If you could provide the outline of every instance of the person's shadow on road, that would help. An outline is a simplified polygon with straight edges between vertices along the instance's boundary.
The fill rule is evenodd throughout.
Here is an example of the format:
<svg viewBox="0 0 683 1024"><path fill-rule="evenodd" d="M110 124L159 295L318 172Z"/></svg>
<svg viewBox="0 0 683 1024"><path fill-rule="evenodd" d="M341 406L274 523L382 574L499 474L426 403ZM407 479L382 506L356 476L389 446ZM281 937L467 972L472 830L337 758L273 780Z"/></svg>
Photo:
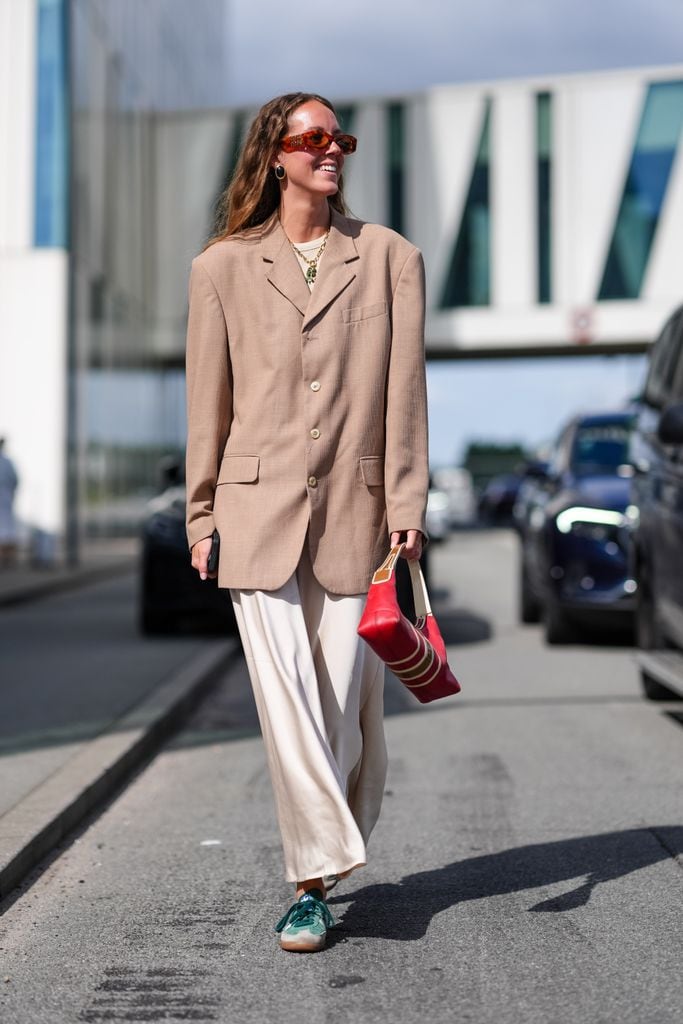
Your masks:
<svg viewBox="0 0 683 1024"><path fill-rule="evenodd" d="M367 886L347 894L331 896L328 903L352 903L344 915L341 929L329 933L330 944L344 939L344 933L359 937L374 937L408 941L423 938L434 915L462 902L558 884L581 878L581 883L568 892L533 903L526 909L530 912L562 912L575 909L587 903L595 887L666 859L683 853L683 826L654 826L526 846L457 861L438 869L407 875L399 882Z"/></svg>

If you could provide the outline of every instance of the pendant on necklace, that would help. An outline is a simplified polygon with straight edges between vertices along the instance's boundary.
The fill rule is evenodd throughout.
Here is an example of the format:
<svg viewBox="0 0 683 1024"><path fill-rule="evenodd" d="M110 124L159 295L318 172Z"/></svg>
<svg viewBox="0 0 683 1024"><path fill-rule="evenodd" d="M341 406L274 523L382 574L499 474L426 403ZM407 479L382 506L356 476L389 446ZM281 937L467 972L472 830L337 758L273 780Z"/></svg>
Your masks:
<svg viewBox="0 0 683 1024"><path fill-rule="evenodd" d="M306 273L306 279L308 282L312 282L315 280L317 272L317 266L308 266Z"/></svg>

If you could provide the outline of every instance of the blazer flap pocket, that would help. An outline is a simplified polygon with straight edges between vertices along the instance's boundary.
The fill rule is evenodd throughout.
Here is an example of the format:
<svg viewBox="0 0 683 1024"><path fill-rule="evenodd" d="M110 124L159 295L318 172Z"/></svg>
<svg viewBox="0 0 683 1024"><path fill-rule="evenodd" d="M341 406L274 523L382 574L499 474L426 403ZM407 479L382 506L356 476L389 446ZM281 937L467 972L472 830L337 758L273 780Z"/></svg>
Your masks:
<svg viewBox="0 0 683 1024"><path fill-rule="evenodd" d="M228 455L223 457L221 464L217 481L217 485L228 483L249 483L258 481L260 458L254 455Z"/></svg>
<svg viewBox="0 0 683 1024"><path fill-rule="evenodd" d="M360 462L361 472L364 483L368 486L384 486L384 460L382 456L370 456L368 457L361 457Z"/></svg>
<svg viewBox="0 0 683 1024"><path fill-rule="evenodd" d="M387 313L387 304L385 300L377 303L365 306L342 309L342 317L345 323L350 323L383 315Z"/></svg>

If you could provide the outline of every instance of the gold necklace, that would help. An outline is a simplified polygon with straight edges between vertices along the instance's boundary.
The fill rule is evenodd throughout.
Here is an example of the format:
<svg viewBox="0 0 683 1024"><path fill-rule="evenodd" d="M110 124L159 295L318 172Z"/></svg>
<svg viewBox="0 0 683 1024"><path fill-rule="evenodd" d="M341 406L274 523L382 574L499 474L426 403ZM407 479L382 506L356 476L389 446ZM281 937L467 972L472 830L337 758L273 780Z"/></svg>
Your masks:
<svg viewBox="0 0 683 1024"><path fill-rule="evenodd" d="M314 257L310 259L290 241L290 244L295 252L307 265L305 276L307 282L312 283L316 280L318 263L325 249L330 230L329 226L321 245Z"/></svg>

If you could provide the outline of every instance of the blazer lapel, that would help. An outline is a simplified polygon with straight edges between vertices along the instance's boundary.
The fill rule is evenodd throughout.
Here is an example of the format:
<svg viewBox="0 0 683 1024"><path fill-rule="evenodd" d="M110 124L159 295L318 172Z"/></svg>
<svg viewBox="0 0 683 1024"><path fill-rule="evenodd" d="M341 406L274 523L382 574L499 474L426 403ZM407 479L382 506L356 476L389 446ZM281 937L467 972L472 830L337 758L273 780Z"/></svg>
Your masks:
<svg viewBox="0 0 683 1024"><path fill-rule="evenodd" d="M339 214L332 207L330 232L317 276L304 317L303 329L326 309L331 303L350 283L356 276L355 262L359 256L346 218ZM309 289L297 264L297 268L306 290Z"/></svg>
<svg viewBox="0 0 683 1024"><path fill-rule="evenodd" d="M262 257L265 265L267 278L275 288L297 308L301 314L305 315L311 298L311 294L293 250L276 215L271 225L262 236L261 243Z"/></svg>
<svg viewBox="0 0 683 1024"><path fill-rule="evenodd" d="M322 313L356 276L355 262L359 257L347 219L331 208L331 219L330 232L320 266L320 270L311 293L296 257L276 215L265 225L261 240L261 251L266 270L266 275L271 284L301 312L304 317L303 329L314 319Z"/></svg>

